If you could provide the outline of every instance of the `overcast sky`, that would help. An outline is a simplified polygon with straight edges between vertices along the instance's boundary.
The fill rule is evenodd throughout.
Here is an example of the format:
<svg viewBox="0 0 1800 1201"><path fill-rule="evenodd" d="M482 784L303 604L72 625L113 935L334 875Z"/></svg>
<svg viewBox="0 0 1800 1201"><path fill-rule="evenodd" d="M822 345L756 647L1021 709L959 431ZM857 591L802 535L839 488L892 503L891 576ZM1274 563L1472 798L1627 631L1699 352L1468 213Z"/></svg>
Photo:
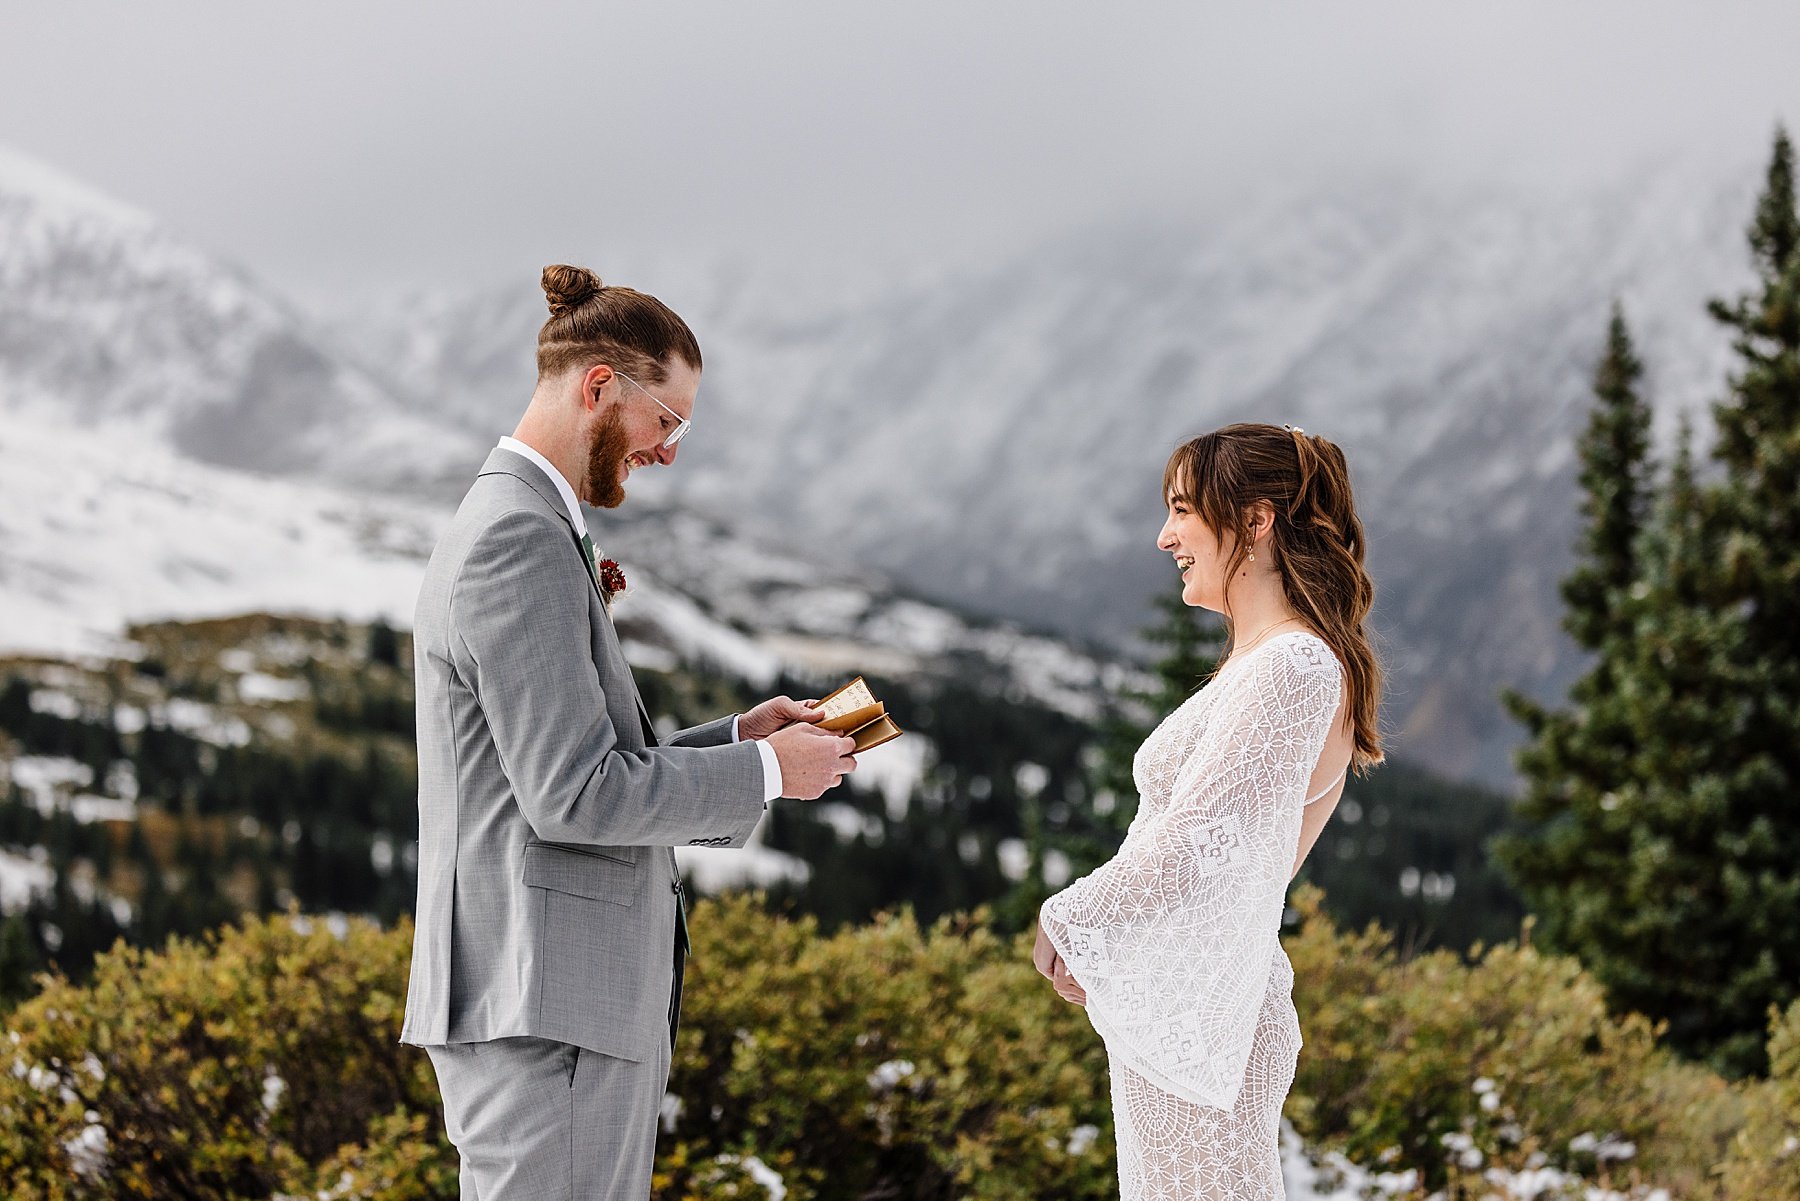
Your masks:
<svg viewBox="0 0 1800 1201"><path fill-rule="evenodd" d="M1665 158L1734 167L1763 158L1776 119L1800 127L1800 3L1781 2L1393 3L1360 0L1281 4L866 2L633 4L339 2L10 5L0 23L0 139L151 211L318 307L399 287L487 283L604 245L892 262L1008 250L1075 224L1185 211L1216 212L1274 187L1334 187L1372 174L1550 189L1584 188Z"/></svg>

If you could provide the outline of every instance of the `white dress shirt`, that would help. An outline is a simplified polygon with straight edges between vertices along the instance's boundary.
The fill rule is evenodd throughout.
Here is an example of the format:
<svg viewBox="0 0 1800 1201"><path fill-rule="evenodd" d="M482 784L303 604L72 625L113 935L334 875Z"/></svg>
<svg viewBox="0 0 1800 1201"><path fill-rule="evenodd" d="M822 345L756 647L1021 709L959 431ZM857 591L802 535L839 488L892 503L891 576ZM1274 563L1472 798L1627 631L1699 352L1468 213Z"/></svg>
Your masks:
<svg viewBox="0 0 1800 1201"><path fill-rule="evenodd" d="M535 448L510 436L501 436L497 447L525 457L546 474L555 486L564 504L569 522L578 538L588 532L579 501L571 484L556 467ZM779 761L775 753L765 740L758 740L756 744L763 764L765 805L780 795L781 777ZM741 741L738 726L741 714L733 718L732 729L734 741Z"/></svg>

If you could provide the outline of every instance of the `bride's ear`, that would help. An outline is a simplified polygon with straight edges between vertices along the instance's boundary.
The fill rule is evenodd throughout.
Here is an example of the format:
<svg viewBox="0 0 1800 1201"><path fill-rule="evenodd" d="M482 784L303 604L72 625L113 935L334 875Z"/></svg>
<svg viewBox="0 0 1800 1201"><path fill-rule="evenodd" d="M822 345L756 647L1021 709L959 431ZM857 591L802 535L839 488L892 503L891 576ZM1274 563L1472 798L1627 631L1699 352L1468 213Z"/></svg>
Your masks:
<svg viewBox="0 0 1800 1201"><path fill-rule="evenodd" d="M1272 501L1264 500L1251 502L1246 511L1246 525L1250 533L1252 543L1256 542L1272 531L1275 517Z"/></svg>

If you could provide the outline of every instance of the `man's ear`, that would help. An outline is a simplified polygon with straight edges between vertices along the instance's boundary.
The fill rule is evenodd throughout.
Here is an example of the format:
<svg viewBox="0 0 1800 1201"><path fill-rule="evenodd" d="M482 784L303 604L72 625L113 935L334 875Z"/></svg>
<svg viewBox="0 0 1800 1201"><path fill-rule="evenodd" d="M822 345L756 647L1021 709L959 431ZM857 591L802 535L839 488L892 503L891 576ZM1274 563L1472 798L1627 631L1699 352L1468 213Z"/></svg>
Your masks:
<svg viewBox="0 0 1800 1201"><path fill-rule="evenodd" d="M601 363L592 366L583 374L580 391L581 401L584 409L591 410L598 407L598 394L614 377L615 373L609 365Z"/></svg>

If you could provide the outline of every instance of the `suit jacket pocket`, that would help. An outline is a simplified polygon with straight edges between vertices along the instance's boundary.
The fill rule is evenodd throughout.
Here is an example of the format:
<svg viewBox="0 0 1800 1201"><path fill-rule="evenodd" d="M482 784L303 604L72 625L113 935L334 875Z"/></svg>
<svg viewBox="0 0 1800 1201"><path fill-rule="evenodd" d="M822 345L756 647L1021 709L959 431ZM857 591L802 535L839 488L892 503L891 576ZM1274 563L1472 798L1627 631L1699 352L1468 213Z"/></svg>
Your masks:
<svg viewBox="0 0 1800 1201"><path fill-rule="evenodd" d="M638 891L638 866L630 861L596 853L588 853L542 843L531 843L525 847L523 863L523 882L527 885L628 907L635 904Z"/></svg>

